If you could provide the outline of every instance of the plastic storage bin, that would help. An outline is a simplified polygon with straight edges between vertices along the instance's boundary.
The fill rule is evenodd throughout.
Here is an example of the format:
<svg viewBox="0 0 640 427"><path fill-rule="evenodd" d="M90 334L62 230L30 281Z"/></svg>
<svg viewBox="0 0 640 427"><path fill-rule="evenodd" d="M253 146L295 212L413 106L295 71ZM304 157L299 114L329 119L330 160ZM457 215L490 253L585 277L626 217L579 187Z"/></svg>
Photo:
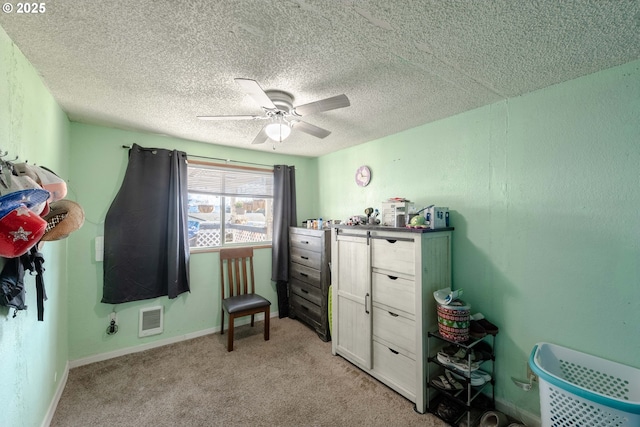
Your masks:
<svg viewBox="0 0 640 427"><path fill-rule="evenodd" d="M539 378L542 427L563 427L567 426L594 427L640 427L640 369L635 368L548 343L538 343L533 348L529 362L532 370Z"/></svg>

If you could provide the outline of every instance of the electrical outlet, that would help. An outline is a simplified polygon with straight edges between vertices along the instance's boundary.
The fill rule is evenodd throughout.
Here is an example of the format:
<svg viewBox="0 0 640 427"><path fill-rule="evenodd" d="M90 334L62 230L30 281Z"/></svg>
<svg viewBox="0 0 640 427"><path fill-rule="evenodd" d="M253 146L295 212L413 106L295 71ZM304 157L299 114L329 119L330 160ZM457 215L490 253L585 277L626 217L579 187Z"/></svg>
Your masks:
<svg viewBox="0 0 640 427"><path fill-rule="evenodd" d="M118 329L117 320L117 316L115 311L114 311L110 313L109 318L109 324L106 330L107 335L112 335L116 333L117 333Z"/></svg>

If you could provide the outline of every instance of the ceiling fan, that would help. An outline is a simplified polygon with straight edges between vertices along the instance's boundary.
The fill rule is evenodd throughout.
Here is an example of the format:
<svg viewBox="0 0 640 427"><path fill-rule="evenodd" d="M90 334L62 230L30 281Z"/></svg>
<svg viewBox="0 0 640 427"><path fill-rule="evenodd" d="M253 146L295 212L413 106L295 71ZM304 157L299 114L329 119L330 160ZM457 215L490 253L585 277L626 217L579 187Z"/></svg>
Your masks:
<svg viewBox="0 0 640 427"><path fill-rule="evenodd" d="M293 96L285 91L273 90L264 91L255 79L235 78L235 80L247 94L255 100L263 110L264 115L232 115L210 116L196 116L202 120L269 120L254 139L251 144L260 144L265 142L268 138L279 143L289 136L292 129L301 131L319 138L327 137L332 132L301 120L300 118L310 114L332 110L349 106L350 102L347 96L343 94L298 106L293 106Z"/></svg>

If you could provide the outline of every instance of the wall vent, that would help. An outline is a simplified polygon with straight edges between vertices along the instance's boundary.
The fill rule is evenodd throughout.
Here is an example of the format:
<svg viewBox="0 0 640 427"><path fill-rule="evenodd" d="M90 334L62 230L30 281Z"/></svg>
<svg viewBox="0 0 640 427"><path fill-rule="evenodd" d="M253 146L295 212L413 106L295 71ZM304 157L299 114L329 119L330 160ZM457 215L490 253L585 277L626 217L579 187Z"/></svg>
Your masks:
<svg viewBox="0 0 640 427"><path fill-rule="evenodd" d="M144 337L159 334L163 332L163 306L159 306L142 309L140 310L139 317L139 337Z"/></svg>

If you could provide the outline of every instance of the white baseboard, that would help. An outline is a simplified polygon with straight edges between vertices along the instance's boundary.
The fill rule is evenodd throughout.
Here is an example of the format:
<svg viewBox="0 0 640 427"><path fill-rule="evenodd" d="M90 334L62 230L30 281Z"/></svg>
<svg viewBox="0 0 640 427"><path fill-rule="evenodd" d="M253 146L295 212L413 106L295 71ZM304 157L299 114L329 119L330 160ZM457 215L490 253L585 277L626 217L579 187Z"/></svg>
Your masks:
<svg viewBox="0 0 640 427"><path fill-rule="evenodd" d="M514 418L521 421L523 423L528 427L541 427L541 420L540 416L536 415L524 410L518 408L513 405L513 403L500 399L496 399L496 409L501 412Z"/></svg>
<svg viewBox="0 0 640 427"><path fill-rule="evenodd" d="M74 368L110 359L151 349L207 335L220 331L220 327L202 330L192 333L177 336L140 345L121 349L109 352L94 355L69 361L69 367Z"/></svg>
<svg viewBox="0 0 640 427"><path fill-rule="evenodd" d="M68 361L68 368L70 369L89 364L98 362L125 355L139 352L171 344L196 338L214 333L220 332L220 326L203 330L156 341L132 347L128 347L110 352L98 354L78 359ZM236 321L236 326L247 324L250 322L250 317ZM278 317L278 311L270 313L270 318ZM256 321L262 320L262 313L256 316Z"/></svg>
<svg viewBox="0 0 640 427"><path fill-rule="evenodd" d="M49 427L55 413L58 404L66 385L68 377L69 369L69 362L67 362L62 376L59 382L55 393L50 404L46 414L45 418L42 423L42 427Z"/></svg>

